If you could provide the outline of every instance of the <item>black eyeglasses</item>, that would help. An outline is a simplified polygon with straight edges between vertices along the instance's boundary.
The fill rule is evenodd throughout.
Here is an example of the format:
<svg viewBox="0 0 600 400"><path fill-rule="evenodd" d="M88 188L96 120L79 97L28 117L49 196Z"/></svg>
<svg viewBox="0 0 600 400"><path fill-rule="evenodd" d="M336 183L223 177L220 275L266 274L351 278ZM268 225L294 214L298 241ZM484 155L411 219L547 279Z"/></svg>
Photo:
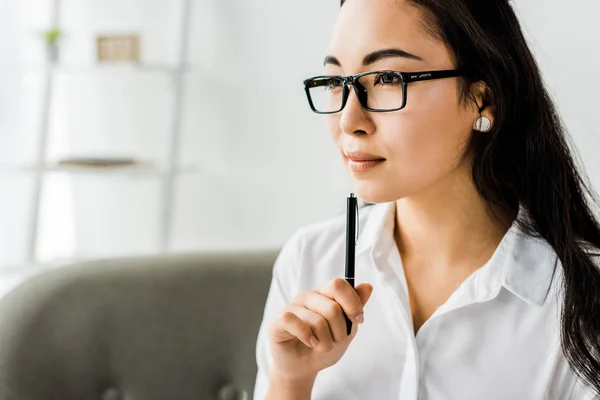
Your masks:
<svg viewBox="0 0 600 400"><path fill-rule="evenodd" d="M407 105L407 89L408 83L415 82L463 76L463 70L456 70L446 70L410 73L391 71L374 71L348 76L320 76L311 78L304 81L305 89L311 109L317 114L331 114L339 112L345 107L350 92L349 85L353 87L360 104L364 110L371 112L389 112L401 110Z"/></svg>

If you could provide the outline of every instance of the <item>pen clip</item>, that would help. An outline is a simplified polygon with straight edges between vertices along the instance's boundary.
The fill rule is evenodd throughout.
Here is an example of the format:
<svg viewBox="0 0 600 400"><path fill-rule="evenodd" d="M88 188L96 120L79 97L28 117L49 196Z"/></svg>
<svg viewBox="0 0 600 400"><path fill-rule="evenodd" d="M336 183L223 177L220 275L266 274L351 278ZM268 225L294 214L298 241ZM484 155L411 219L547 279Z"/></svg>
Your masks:
<svg viewBox="0 0 600 400"><path fill-rule="evenodd" d="M356 210L356 231L355 242L355 246L358 246L358 240L360 229L359 209L358 205L358 201L357 201L355 206Z"/></svg>

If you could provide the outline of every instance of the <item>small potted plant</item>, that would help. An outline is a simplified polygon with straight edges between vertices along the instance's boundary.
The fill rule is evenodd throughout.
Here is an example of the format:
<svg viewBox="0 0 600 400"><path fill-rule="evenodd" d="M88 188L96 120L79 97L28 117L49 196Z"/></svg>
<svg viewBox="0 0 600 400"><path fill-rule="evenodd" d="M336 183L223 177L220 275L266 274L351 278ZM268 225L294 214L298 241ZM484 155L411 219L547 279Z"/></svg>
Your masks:
<svg viewBox="0 0 600 400"><path fill-rule="evenodd" d="M49 29L43 33L44 39L46 45L48 60L52 63L57 63L59 56L59 48L58 43L62 35L62 33L60 29L56 27Z"/></svg>

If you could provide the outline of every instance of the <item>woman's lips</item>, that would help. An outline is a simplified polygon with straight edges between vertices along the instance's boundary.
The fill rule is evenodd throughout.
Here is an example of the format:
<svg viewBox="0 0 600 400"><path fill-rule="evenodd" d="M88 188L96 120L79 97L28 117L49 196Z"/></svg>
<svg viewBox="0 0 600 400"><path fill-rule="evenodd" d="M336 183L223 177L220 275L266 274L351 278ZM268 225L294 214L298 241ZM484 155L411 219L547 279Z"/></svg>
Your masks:
<svg viewBox="0 0 600 400"><path fill-rule="evenodd" d="M363 152L349 152L345 154L349 164L350 169L354 172L365 172L373 169L383 163L385 159L379 156Z"/></svg>
<svg viewBox="0 0 600 400"><path fill-rule="evenodd" d="M381 164L386 161L383 159L379 160L359 161L354 161L349 159L349 165L350 169L354 172L365 172L373 169Z"/></svg>

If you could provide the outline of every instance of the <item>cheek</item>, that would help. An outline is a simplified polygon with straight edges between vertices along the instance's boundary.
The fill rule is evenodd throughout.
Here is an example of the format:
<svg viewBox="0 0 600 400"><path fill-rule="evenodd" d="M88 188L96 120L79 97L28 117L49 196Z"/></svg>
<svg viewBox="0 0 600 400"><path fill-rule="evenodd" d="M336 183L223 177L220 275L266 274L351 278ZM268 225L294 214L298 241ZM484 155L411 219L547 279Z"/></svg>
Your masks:
<svg viewBox="0 0 600 400"><path fill-rule="evenodd" d="M411 92L409 87L407 107L388 121L381 121L387 125L383 130L394 134L387 136L387 142L389 149L394 155L394 163L398 171L409 171L415 179L431 181L454 169L463 156L464 150L471 133L470 125L464 109L458 102L458 96L455 84L439 84L425 83Z"/></svg>
<svg viewBox="0 0 600 400"><path fill-rule="evenodd" d="M338 143L339 140L341 135L340 122L340 113L336 114L328 115L326 117L326 122L327 128L331 135L334 142Z"/></svg>

